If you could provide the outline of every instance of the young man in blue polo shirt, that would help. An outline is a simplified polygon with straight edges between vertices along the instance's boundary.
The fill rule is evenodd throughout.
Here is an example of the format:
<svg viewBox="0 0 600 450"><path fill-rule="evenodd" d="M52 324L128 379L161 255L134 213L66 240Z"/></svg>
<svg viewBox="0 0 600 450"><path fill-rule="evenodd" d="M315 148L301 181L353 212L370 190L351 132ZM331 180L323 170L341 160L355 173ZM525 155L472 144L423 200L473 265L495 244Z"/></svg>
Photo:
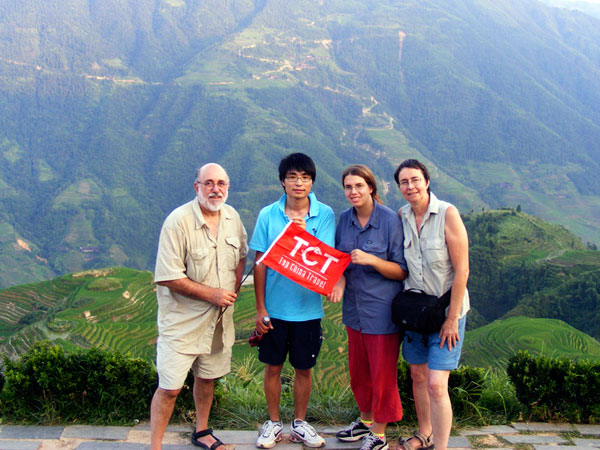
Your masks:
<svg viewBox="0 0 600 450"><path fill-rule="evenodd" d="M312 383L312 373L321 345L322 338L320 320L324 316L321 295L304 288L262 264L255 267L254 284L257 310L256 329L264 335L259 346L259 360L266 364L264 386L269 418L263 425L256 444L258 448L272 448L282 437L282 425L279 414L282 368L288 353L290 364L295 368L294 387L294 419L291 425L290 441L301 442L310 447L323 447L325 442L305 420ZM302 153L293 153L281 160L279 167L279 178L285 193L278 201L262 209L258 217L249 247L256 251L256 261L267 250L289 221L293 221L326 244L333 246L335 235L335 219L332 209L319 201L311 191L316 175L315 164L310 157ZM269 325L264 324L263 317L271 317Z"/></svg>

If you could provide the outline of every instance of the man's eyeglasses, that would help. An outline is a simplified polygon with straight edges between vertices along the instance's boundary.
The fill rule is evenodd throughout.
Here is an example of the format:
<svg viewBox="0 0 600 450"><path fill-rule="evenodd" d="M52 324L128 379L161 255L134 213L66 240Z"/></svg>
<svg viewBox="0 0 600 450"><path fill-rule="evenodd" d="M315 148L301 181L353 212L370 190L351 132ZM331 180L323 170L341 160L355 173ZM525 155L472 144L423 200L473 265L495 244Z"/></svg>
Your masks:
<svg viewBox="0 0 600 450"><path fill-rule="evenodd" d="M213 189L215 185L220 189L224 189L230 186L230 183L221 180L215 183L213 180L208 180L204 182L199 181L195 181L198 183L196 184L202 185L207 188L209 189Z"/></svg>
<svg viewBox="0 0 600 450"><path fill-rule="evenodd" d="M303 184L306 184L312 181L312 178L309 176L304 176L290 175L285 177L285 180L292 183L296 183L299 179Z"/></svg>

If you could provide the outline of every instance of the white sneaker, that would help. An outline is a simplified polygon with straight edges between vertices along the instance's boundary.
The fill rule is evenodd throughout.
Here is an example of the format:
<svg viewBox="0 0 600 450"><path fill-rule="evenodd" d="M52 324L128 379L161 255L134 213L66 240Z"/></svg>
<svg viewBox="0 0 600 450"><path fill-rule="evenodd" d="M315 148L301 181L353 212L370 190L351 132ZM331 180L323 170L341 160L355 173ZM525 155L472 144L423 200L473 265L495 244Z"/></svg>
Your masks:
<svg viewBox="0 0 600 450"><path fill-rule="evenodd" d="M305 421L299 419L295 419L291 425L290 435L289 440L292 442L302 442L305 446L316 448L325 446L325 440L319 435L317 433L312 426Z"/></svg>
<svg viewBox="0 0 600 450"><path fill-rule="evenodd" d="M256 443L256 447L264 449L269 449L275 446L276 442L280 441L282 439L282 435L283 427L281 422L272 422L271 420L267 420L263 425L259 436Z"/></svg>

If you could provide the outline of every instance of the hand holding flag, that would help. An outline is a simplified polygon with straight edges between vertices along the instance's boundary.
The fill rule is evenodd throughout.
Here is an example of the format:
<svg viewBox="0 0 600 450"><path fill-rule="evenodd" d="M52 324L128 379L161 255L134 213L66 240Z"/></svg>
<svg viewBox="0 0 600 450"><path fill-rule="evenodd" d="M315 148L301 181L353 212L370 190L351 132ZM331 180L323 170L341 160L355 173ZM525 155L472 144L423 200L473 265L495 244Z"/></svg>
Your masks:
<svg viewBox="0 0 600 450"><path fill-rule="evenodd" d="M304 230L294 222L290 221L269 248L257 262L257 264L263 263L280 274L313 291L328 296L350 262L350 255L339 251L329 246Z"/></svg>

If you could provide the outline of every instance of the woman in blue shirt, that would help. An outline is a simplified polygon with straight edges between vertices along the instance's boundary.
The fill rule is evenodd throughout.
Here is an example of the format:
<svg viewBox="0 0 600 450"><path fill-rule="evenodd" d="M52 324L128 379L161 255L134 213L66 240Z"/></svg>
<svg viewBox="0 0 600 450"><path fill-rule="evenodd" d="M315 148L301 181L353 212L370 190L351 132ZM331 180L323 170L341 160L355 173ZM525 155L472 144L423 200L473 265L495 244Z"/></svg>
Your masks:
<svg viewBox="0 0 600 450"><path fill-rule="evenodd" d="M402 288L402 280L408 275L403 254L403 235L402 222L396 213L382 204L377 192L375 177L369 168L363 165L349 166L343 173L342 180L346 197L352 207L342 213L336 231L336 248L351 255L351 262L328 298L331 302L339 302L343 296L343 322L346 326L348 337L348 352L351 387L360 412L360 418L336 435L339 440L349 442L363 439L361 450L387 450L388 444L384 433L387 424L402 419L402 408L397 385L397 365L400 344L399 329L391 320L391 304L394 297Z"/></svg>

